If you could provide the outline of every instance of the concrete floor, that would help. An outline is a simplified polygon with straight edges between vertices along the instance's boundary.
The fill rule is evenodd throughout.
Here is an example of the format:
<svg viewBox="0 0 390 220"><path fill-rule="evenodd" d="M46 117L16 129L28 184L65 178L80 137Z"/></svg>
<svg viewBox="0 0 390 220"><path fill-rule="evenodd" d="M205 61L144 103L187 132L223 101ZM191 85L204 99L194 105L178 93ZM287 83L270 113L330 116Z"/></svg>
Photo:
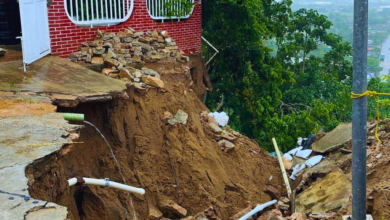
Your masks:
<svg viewBox="0 0 390 220"><path fill-rule="evenodd" d="M126 87L124 82L102 75L65 59L53 56L47 56L29 65L26 72L23 72L21 51L8 50L7 54L0 59L0 183L0 220L39 219L61 220L66 219L67 211L65 207L31 198L27 189L28 180L25 173L25 168L34 161L59 150L69 142L65 137L76 130L81 129L80 125L71 125L59 114L55 112L56 107L51 103L67 106L74 106L81 102L111 99L114 94L123 92Z"/></svg>
<svg viewBox="0 0 390 220"><path fill-rule="evenodd" d="M61 105L61 99L71 107L76 105L80 102L84 102L111 99L113 94L121 94L126 87L125 82L108 77L65 59L54 56L47 56L40 59L27 66L27 71L23 73L23 66L19 51L8 50L6 55L0 59L0 91L25 92L46 93L56 99L57 104Z"/></svg>

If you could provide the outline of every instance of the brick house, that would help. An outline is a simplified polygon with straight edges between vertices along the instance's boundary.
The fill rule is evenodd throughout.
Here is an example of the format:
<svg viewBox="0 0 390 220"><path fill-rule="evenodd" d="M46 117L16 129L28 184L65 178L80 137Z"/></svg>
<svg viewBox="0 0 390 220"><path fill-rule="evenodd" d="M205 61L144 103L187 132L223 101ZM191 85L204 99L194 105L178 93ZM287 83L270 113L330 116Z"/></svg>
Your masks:
<svg viewBox="0 0 390 220"><path fill-rule="evenodd" d="M62 57L66 57L71 53L77 51L81 43L93 40L98 30L113 32L121 31L127 27L131 27L137 31L158 30L164 30L168 31L171 37L175 39L178 47L186 53L192 52L196 54L200 52L201 48L201 0L193 0L194 6L191 12L184 17L177 18L173 17L168 18L161 15L159 11L164 3L171 1L169 0L48 0L19 0L21 23L23 35L23 56L27 58L23 62L27 64L49 53ZM0 10L8 11L7 5L14 5L15 0L0 0ZM21 33L15 33L8 38L14 38ZM0 45L5 43L0 41ZM84 8L83 12L80 8ZM13 17L15 12L12 12Z"/></svg>

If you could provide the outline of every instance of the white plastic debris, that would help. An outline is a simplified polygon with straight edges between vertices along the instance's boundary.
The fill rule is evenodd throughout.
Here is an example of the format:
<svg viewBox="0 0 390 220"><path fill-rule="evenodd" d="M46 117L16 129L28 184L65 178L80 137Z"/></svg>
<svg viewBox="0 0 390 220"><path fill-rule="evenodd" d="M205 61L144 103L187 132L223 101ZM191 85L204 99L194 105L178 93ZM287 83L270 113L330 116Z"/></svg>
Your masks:
<svg viewBox="0 0 390 220"><path fill-rule="evenodd" d="M283 155L284 158L289 161L293 161L291 160L293 159L291 155L286 153L286 154Z"/></svg>
<svg viewBox="0 0 390 220"><path fill-rule="evenodd" d="M303 139L300 137L299 137L297 142L298 146L301 146L302 144Z"/></svg>
<svg viewBox="0 0 390 220"><path fill-rule="evenodd" d="M304 164L300 164L302 165L297 164L293 169L293 171L290 177L290 179L295 180L295 175L302 170L306 168L306 165Z"/></svg>
<svg viewBox="0 0 390 220"><path fill-rule="evenodd" d="M286 154L295 155L296 153L297 152L301 150L302 150L303 147L299 147L295 148L287 152Z"/></svg>
<svg viewBox="0 0 390 220"><path fill-rule="evenodd" d="M313 150L309 149L305 150L301 150L296 153L296 156L299 157L304 158L302 159L307 159L309 157Z"/></svg>
<svg viewBox="0 0 390 220"><path fill-rule="evenodd" d="M222 127L227 125L228 124L229 116L224 112L219 112L221 113L215 112L207 114L215 119L219 126L223 126Z"/></svg>
<svg viewBox="0 0 390 220"><path fill-rule="evenodd" d="M270 176L269 179L270 182L273 178L273 176Z"/></svg>
<svg viewBox="0 0 390 220"><path fill-rule="evenodd" d="M311 167L312 167L319 163L324 157L321 155L316 155L318 156L314 156L309 159L305 162L306 166Z"/></svg>

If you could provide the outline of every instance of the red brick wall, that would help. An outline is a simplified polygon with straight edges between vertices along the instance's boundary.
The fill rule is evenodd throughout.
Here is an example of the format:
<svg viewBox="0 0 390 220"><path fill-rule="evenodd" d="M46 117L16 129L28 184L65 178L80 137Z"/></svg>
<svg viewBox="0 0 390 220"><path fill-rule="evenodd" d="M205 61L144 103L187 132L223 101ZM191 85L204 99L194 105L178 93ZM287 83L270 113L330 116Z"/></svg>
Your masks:
<svg viewBox="0 0 390 220"><path fill-rule="evenodd" d="M191 17L184 21L165 22L163 23L154 21L149 15L146 6L146 0L134 0L134 6L132 14L128 20L121 25L111 26L110 27L104 26L90 28L88 27L80 27L71 22L66 13L64 6L64 0L54 0L48 9L52 54L54 54L62 57L66 57L71 53L77 51L81 43L93 40L98 29L113 32L118 32L129 26L137 31L158 30L166 30L172 38L176 40L176 42L180 49L187 53L191 51L195 53L199 53L201 49L201 5L195 1L195 7L191 16Z"/></svg>

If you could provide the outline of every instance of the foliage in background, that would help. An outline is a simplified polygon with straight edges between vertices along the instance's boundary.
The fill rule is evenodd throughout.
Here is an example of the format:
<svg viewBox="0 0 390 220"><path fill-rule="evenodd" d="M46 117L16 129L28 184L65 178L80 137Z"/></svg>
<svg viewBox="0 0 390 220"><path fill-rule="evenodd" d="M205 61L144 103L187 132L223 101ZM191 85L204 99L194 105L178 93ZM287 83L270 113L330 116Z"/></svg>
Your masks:
<svg viewBox="0 0 390 220"><path fill-rule="evenodd" d="M282 151L295 147L296 139L300 136L304 137L323 128L329 130L335 127L339 122L350 120L351 104L350 94L351 88L351 82L350 77L352 73L351 62L344 58L351 55L351 46L342 40L340 36L327 32L331 25L325 16L321 16L315 11L305 9L292 13L290 7L292 1L256 0L222 0L220 1L203 1L203 34L220 52L214 59L210 66L210 76L214 86L214 90L208 97L207 104L211 110L215 109L223 93L224 97L223 110L229 114L230 118L229 125L248 136L257 140L259 144L268 150L273 150L271 138L276 137ZM312 52L324 46L329 49L320 56L312 56Z"/></svg>
<svg viewBox="0 0 390 220"><path fill-rule="evenodd" d="M375 91L379 93L390 93L390 74L382 78L376 77L371 79L368 83L368 90L373 91ZM390 118L390 103L389 96L380 96L380 118L382 119L386 118ZM368 120L375 120L376 118L376 99L374 98L368 98L368 116L367 114Z"/></svg>
<svg viewBox="0 0 390 220"><path fill-rule="evenodd" d="M164 10L161 11L164 16L171 18L169 19L176 18L181 18L185 17L190 14L194 6L194 4L192 0L169 0L171 1L166 1L164 4Z"/></svg>

